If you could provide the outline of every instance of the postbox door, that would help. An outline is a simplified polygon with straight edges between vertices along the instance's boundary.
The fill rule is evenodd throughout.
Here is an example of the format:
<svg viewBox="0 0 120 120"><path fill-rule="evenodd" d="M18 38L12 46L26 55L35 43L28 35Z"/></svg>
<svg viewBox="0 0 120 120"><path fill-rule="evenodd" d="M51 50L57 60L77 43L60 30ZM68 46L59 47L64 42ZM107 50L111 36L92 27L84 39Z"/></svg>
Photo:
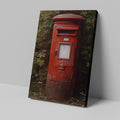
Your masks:
<svg viewBox="0 0 120 120"><path fill-rule="evenodd" d="M55 51L55 57L53 61L54 63L52 71L52 80L69 81L72 79L74 66L75 51L76 45L76 41L77 43L76 37L72 37L58 36L56 40Z"/></svg>

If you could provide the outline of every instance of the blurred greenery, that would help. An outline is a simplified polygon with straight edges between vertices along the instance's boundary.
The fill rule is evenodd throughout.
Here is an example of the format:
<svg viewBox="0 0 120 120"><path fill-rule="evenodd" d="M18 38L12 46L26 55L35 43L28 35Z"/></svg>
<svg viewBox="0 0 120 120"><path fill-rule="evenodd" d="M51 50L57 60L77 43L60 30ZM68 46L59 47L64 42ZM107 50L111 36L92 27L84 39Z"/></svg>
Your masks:
<svg viewBox="0 0 120 120"><path fill-rule="evenodd" d="M84 106L87 98L88 87L90 76L90 71L92 59L92 54L94 43L95 25L97 12L94 10L81 10L75 11L69 10L65 10L63 11L42 11L40 12L40 16L38 28L37 35L35 50L33 65L31 79L30 87L29 96L30 97L34 98L39 99L47 100L47 96L45 94L45 86L49 60L50 50L52 35L53 27L53 23L52 18L56 15L66 13L71 13L80 15L86 18L83 28L82 35L82 46L81 50L82 58L82 82L81 80L82 87L80 92L80 96L84 96L77 99L75 98L71 98L71 99L67 101L69 104L74 104L81 105L81 101L82 103ZM80 98L84 98L81 100L80 99Z"/></svg>

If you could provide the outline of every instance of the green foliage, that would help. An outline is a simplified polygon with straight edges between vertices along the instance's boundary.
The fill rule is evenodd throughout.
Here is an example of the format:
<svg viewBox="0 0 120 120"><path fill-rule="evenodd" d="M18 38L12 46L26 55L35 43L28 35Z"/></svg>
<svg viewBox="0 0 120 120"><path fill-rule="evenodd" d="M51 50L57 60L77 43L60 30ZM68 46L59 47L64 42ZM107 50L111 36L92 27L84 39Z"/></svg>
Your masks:
<svg viewBox="0 0 120 120"><path fill-rule="evenodd" d="M97 14L96 11L91 11L91 10L89 11L81 11L81 15L85 17L86 19L84 26L84 31L83 29L82 36L83 36L82 39L82 66L83 86L86 90L88 88L86 88L87 86L88 81L89 83L89 78L91 63L92 55L94 44L94 38L95 28L96 14Z"/></svg>

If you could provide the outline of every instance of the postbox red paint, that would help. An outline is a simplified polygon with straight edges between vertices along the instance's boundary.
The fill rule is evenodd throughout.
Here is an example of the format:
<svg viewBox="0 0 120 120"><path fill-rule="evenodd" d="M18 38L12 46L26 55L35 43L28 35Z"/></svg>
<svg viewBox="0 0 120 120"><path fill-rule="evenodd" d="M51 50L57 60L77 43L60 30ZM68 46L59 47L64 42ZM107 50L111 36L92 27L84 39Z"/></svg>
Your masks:
<svg viewBox="0 0 120 120"><path fill-rule="evenodd" d="M54 25L53 29L53 33L51 46L49 62L47 78L46 85L46 92L49 98L52 98L56 100L64 100L71 96L72 96L74 90L76 78L78 61L78 57L80 53L80 51L79 49L81 45L81 24L85 19L85 18L79 15L71 14L61 14L54 17L53 18Z"/></svg>

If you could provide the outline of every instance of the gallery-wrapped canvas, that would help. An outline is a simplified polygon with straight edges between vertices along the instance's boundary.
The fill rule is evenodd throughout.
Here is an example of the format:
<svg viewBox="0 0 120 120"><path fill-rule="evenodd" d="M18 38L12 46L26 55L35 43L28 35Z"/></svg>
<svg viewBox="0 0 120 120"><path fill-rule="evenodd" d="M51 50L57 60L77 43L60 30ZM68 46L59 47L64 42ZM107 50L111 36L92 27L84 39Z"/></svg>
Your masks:
<svg viewBox="0 0 120 120"><path fill-rule="evenodd" d="M97 17L97 11L95 10L64 10L62 11L56 10L54 11L41 11L40 14L36 43L34 57L30 86L29 93L29 97L34 99L38 99L48 101L73 105L82 106L87 106L88 94L91 70L93 52L95 33Z"/></svg>

